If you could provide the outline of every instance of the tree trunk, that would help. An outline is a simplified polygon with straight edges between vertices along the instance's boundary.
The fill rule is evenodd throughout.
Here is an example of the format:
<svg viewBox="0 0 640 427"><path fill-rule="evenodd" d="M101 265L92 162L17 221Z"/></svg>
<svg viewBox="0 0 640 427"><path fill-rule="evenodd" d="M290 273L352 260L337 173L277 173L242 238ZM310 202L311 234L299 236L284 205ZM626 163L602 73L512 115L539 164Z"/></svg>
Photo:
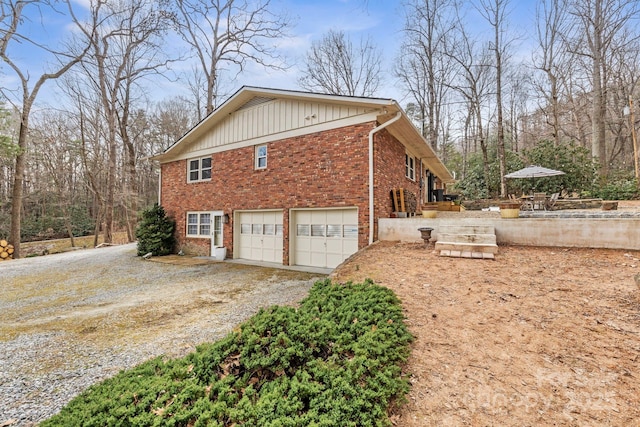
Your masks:
<svg viewBox="0 0 640 427"><path fill-rule="evenodd" d="M606 105L605 107L601 71L601 61L597 54L593 60L593 89L592 112L592 156L599 161L600 170L601 176L606 176L608 169L606 154L605 123Z"/></svg>
<svg viewBox="0 0 640 427"><path fill-rule="evenodd" d="M477 128L479 137L479 141L482 153L483 161L483 168L485 183L486 196L490 198L490 184L489 186L490 178L489 166L488 149L485 140L483 130L481 112L481 108L477 104L475 108L477 120Z"/></svg>
<svg viewBox="0 0 640 427"><path fill-rule="evenodd" d="M23 198L24 175L26 163L25 162L26 156L28 124L31 105L27 100L23 104L24 110L21 115L21 120L19 132L18 143L20 151L16 157L15 164L14 176L12 194L11 221L10 235L9 239L14 247L14 251L13 255L16 259L21 257L21 221Z"/></svg>
<svg viewBox="0 0 640 427"><path fill-rule="evenodd" d="M66 214L68 215L65 215L65 226L67 230L68 235L70 239L70 243L72 248L76 247L75 246L75 241L74 237L71 223L70 218L70 214Z"/></svg>
<svg viewBox="0 0 640 427"><path fill-rule="evenodd" d="M115 196L116 166L116 151L115 136L108 141L109 147L108 163L109 165L107 175L107 194L105 206L105 216L104 239L104 243L113 243L113 237L114 212Z"/></svg>

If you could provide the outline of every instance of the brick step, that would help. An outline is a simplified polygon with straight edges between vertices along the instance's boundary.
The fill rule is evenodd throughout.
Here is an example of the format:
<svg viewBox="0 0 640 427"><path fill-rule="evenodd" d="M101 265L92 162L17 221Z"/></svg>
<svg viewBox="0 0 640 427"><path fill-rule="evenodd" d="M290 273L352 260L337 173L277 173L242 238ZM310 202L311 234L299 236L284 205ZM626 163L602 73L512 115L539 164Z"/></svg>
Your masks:
<svg viewBox="0 0 640 427"><path fill-rule="evenodd" d="M468 234L464 233L457 234L438 232L437 237L437 241L449 242L464 243L487 244L496 244L496 234Z"/></svg>
<svg viewBox="0 0 640 427"><path fill-rule="evenodd" d="M468 251L458 251L444 250L440 252L440 256L455 257L462 258L485 259L496 259L493 253L476 252Z"/></svg>
<svg viewBox="0 0 640 427"><path fill-rule="evenodd" d="M490 253L494 254L498 252L498 246L495 244L484 244L468 243L460 242L442 241L438 240L435 244L435 250L438 251L445 251L443 250L466 252L473 252Z"/></svg>

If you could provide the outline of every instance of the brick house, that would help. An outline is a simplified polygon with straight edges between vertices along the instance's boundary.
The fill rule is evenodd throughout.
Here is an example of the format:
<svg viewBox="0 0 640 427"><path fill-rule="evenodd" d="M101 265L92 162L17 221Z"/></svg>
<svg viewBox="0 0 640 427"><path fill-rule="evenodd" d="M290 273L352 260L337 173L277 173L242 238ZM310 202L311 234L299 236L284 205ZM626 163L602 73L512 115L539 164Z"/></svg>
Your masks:
<svg viewBox="0 0 640 427"><path fill-rule="evenodd" d="M225 247L227 257L276 263L333 268L349 256L376 240L377 217L390 217L393 210L390 190L400 188L415 195L419 203L429 201L434 182L451 182L451 175L396 102L389 99L351 97L252 87L243 87L164 152L154 157L161 165L159 202L176 221L179 246L188 253L210 254L214 247Z"/></svg>

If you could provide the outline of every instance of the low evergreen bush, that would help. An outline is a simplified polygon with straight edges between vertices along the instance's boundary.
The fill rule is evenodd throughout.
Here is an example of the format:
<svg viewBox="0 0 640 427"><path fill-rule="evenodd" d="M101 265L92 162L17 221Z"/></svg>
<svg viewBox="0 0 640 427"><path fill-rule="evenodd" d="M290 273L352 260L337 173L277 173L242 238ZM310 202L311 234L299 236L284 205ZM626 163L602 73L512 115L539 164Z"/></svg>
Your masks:
<svg viewBox="0 0 640 427"><path fill-rule="evenodd" d="M57 415L44 422L40 426L114 426L118 425L153 426L232 426L237 425L261 427L312 426L389 426L388 407L407 393L409 384L402 376L400 364L407 358L412 337L404 324L399 300L391 291L372 283L336 285L327 280L316 284L298 309L278 306L261 311L241 326L240 330L215 343L202 345L193 353L181 359L156 358L92 387L71 402Z"/></svg>
<svg viewBox="0 0 640 427"><path fill-rule="evenodd" d="M607 200L632 200L640 198L640 193L637 180L634 178L620 178L602 184L593 190L590 195L593 197L598 197Z"/></svg>
<svg viewBox="0 0 640 427"><path fill-rule="evenodd" d="M141 219L136 230L136 238L138 239L137 248L137 252L140 257L150 252L155 256L167 255L173 253L174 247L176 242L174 234L175 228L175 221L168 217L162 207L156 203L153 207L143 211Z"/></svg>

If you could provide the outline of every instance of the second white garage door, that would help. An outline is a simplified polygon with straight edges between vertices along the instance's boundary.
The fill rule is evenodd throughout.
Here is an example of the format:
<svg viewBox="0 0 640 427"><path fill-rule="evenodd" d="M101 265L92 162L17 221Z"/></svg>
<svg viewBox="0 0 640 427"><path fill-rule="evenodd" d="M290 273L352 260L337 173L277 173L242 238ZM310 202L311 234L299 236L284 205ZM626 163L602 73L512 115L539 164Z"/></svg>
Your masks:
<svg viewBox="0 0 640 427"><path fill-rule="evenodd" d="M262 211L240 212L238 216L239 228L239 251L238 258L259 261L282 263L283 259L283 213L280 209L279 211Z"/></svg>
<svg viewBox="0 0 640 427"><path fill-rule="evenodd" d="M356 208L345 209L305 210L294 211L292 217L292 226L293 264L327 268L334 268L358 250L358 214Z"/></svg>

